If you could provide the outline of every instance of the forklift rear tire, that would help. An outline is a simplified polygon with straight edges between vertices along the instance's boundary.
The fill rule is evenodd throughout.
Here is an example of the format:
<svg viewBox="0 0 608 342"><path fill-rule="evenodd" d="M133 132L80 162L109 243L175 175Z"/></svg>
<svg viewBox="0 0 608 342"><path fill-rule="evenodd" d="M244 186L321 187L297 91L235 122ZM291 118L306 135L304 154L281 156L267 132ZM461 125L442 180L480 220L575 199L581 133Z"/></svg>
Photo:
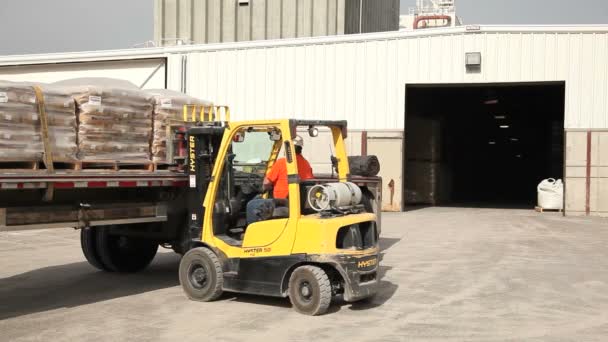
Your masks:
<svg viewBox="0 0 608 342"><path fill-rule="evenodd" d="M223 272L221 264L214 252L207 248L203 247L198 247L190 250L184 255L180 262L179 269L179 278L181 286L188 297L192 300L207 302L218 299L222 295L223 279Z"/></svg>
<svg viewBox="0 0 608 342"><path fill-rule="evenodd" d="M157 253L158 245L157 241L141 238L110 234L110 227L97 227L95 236L96 240L96 250L100 258L101 263L109 270L114 272L131 273L141 271L149 265Z"/></svg>
<svg viewBox="0 0 608 342"><path fill-rule="evenodd" d="M85 257L89 264L98 269L104 271L109 271L109 269L103 265L98 254L96 250L95 228L86 227L81 229L80 236L81 248Z"/></svg>
<svg viewBox="0 0 608 342"><path fill-rule="evenodd" d="M290 276L289 285L289 298L295 310L300 313L313 316L324 314L328 309L331 303L332 294L330 281L325 271L319 267L310 265L297 267Z"/></svg>

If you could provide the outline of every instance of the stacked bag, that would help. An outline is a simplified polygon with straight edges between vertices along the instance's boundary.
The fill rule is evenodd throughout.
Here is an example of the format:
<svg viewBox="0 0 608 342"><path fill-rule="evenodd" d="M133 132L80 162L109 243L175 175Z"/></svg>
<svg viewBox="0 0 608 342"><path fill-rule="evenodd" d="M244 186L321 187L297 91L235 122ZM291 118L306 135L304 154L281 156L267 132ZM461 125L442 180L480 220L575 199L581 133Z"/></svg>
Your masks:
<svg viewBox="0 0 608 342"><path fill-rule="evenodd" d="M170 122L183 120L183 105L211 106L210 102L197 99L178 92L163 90L143 91L130 82L104 78L81 78L41 86L48 120L49 139L54 161L70 161L74 160L93 161L145 162L166 162L166 127ZM44 149L36 95L32 84L0 81L0 161L42 161Z"/></svg>
<svg viewBox="0 0 608 342"><path fill-rule="evenodd" d="M84 78L55 83L55 85L60 85L72 94L77 104L78 130L78 141L79 159L86 161L103 161L107 160L133 162L142 162L150 160L150 142L152 135L152 119L153 107L152 96L140 90L134 85L129 82L102 78Z"/></svg>
<svg viewBox="0 0 608 342"><path fill-rule="evenodd" d="M183 120L183 105L212 106L211 102L206 101L191 97L182 93L164 89L156 89L147 91L154 97L153 129L153 135L151 147L152 160L156 162L166 162L166 151L167 125L174 121L179 121Z"/></svg>
<svg viewBox="0 0 608 342"><path fill-rule="evenodd" d="M44 149L42 136L41 123L37 100L34 88L34 84L0 81L0 159L4 161L42 161ZM76 159L77 147L75 104L73 98L63 89L47 85L40 85L43 91L46 112L48 120L48 129L49 141L53 154L53 158L57 160L68 161Z"/></svg>

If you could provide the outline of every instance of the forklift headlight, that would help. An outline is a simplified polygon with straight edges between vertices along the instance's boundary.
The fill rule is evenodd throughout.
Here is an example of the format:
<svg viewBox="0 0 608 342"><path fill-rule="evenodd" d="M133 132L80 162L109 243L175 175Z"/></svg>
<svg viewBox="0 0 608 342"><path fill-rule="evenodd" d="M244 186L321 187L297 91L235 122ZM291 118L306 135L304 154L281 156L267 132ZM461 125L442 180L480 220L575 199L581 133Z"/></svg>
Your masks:
<svg viewBox="0 0 608 342"><path fill-rule="evenodd" d="M309 136L312 137L317 137L319 133L318 129L316 127L312 126L310 126L308 130Z"/></svg>

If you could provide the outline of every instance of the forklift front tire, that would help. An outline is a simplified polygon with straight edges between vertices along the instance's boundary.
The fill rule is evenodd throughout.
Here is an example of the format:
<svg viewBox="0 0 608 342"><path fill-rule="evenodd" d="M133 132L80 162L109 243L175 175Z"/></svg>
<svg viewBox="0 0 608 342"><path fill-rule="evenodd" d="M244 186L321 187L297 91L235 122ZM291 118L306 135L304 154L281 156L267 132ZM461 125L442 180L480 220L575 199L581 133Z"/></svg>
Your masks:
<svg viewBox="0 0 608 342"><path fill-rule="evenodd" d="M179 269L179 278L181 286L188 297L192 300L207 302L218 299L222 295L223 277L223 273L220 261L215 254L210 249L203 247L198 247L190 250L184 255L180 262Z"/></svg>
<svg viewBox="0 0 608 342"><path fill-rule="evenodd" d="M309 265L297 267L290 276L289 285L289 298L295 310L300 313L313 316L324 314L328 309L330 305L332 296L331 285L329 278L324 270L320 267Z"/></svg>

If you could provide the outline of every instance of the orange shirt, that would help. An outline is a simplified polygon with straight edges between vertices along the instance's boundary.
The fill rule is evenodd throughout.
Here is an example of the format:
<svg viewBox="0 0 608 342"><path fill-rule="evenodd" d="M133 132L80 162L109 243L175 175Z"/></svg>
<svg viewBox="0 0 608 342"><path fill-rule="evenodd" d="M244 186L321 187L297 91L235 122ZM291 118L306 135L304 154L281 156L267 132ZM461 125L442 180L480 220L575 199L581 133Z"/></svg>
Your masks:
<svg viewBox="0 0 608 342"><path fill-rule="evenodd" d="M276 161L267 177L273 184L273 198L286 199L289 193L288 186L288 181L286 163L286 158L281 158ZM296 153L297 167L300 180L310 179L314 178L311 167L307 160L302 156Z"/></svg>

